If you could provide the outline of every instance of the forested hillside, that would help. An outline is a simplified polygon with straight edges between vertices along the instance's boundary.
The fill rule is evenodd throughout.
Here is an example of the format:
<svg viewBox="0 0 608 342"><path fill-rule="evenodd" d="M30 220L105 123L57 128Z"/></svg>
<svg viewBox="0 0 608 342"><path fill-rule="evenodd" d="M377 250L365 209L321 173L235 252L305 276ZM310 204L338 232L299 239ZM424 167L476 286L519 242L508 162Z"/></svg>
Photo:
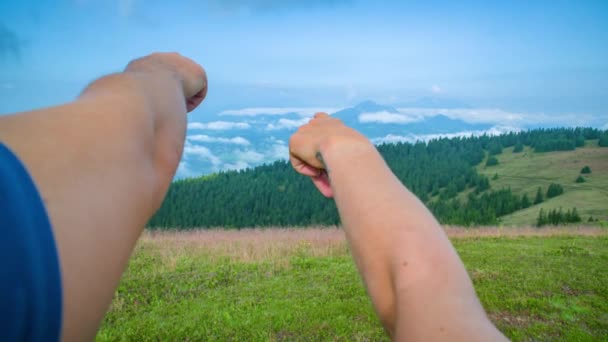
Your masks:
<svg viewBox="0 0 608 342"><path fill-rule="evenodd" d="M525 153L542 154L553 151L571 151L588 143L597 146L608 146L608 132L590 128L570 129L541 129L495 136L486 135L466 138L438 139L427 142L387 144L377 147L397 177L429 207L443 224L476 225L496 224L501 217L539 203L526 192L513 191L510 187L492 188L491 173L478 170L479 166L488 169L499 164L500 156L507 147L510 154ZM240 171L223 172L198 178L177 181L172 184L163 205L149 223L150 228L174 228L219 227L234 228L264 226L302 226L318 224L338 224L339 220L334 202L320 195L308 179L295 173L287 161L278 161L271 164Z"/></svg>

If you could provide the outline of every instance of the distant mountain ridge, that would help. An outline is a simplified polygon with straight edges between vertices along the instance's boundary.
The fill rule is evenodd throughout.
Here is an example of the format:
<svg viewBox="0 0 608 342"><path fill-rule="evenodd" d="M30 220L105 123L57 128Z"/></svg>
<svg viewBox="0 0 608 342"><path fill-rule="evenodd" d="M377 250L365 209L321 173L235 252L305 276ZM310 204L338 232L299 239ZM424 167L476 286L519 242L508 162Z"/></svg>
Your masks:
<svg viewBox="0 0 608 342"><path fill-rule="evenodd" d="M451 118L443 114L438 110L437 114L430 116L428 115L417 118L411 118L411 122L363 122L359 119L362 114L377 113L407 117L394 107L380 104L369 100L360 103L353 107L344 109L332 114L332 116L340 119L347 125L356 129L371 138L376 138L380 136L385 136L389 134L405 135L412 134L433 134L452 133L487 130L493 126L491 124L483 123L469 123L463 120ZM422 100L427 105L433 103L438 105L446 102L430 99Z"/></svg>

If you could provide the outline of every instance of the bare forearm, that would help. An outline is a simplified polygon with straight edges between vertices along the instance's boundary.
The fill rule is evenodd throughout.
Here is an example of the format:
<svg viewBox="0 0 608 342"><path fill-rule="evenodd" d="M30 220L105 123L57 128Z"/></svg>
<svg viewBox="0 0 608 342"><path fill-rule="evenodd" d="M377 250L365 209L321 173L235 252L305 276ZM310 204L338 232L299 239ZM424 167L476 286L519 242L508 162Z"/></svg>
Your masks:
<svg viewBox="0 0 608 342"><path fill-rule="evenodd" d="M407 190L391 172L373 146L369 144L334 147L330 145L321 151L328 170L333 192L352 251L375 306L387 330L397 339L427 340L442 337L471 337L473 333L493 332L493 328L477 324L467 324L466 320L485 323L485 315L477 300L465 270L438 223L419 200ZM463 315L460 322L456 315Z"/></svg>
<svg viewBox="0 0 608 342"><path fill-rule="evenodd" d="M159 205L175 171L181 152L185 130L185 105L179 84L164 73L144 75L118 74L105 77L91 84L75 102L61 106L0 118L0 138L14 150L30 171L44 199L52 223L60 257L64 298L64 317L63 338L69 340L91 340L107 307L132 249L144 225ZM167 112L183 113L171 123Z"/></svg>

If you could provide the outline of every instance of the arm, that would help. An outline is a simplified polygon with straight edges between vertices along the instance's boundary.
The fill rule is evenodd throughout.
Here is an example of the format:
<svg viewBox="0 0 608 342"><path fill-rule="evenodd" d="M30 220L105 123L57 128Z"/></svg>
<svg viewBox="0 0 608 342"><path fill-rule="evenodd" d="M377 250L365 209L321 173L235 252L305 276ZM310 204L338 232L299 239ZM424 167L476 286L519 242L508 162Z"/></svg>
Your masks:
<svg viewBox="0 0 608 342"><path fill-rule="evenodd" d="M290 140L291 161L296 171L311 177L314 183L324 195L335 199L350 247L375 308L386 330L396 340L428 341L433 340L500 340L505 339L489 321L475 294L472 284L459 258L442 229L424 205L402 185L389 169L376 149L365 137L325 114L317 114L310 123L300 128Z"/></svg>
<svg viewBox="0 0 608 342"><path fill-rule="evenodd" d="M125 72L104 77L90 84L76 101L65 105L0 118L0 137L20 158L27 167L44 199L51 222L59 254L62 273L64 320L62 335L63 340L92 340L108 306L137 239L146 223L160 205L175 172L182 153L186 128L186 112L197 106L206 95L206 77L203 69L195 63L176 54L157 54L131 62Z"/></svg>

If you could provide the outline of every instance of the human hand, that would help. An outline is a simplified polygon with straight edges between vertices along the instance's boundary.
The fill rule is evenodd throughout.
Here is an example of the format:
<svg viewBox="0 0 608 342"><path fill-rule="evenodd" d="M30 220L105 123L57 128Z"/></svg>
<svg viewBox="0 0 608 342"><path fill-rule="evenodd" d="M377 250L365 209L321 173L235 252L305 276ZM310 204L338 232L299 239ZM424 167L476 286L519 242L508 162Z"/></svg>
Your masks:
<svg viewBox="0 0 608 342"><path fill-rule="evenodd" d="M181 84L186 103L187 111L190 112L196 108L204 99L207 93L207 77L204 69L197 63L177 53L155 53L132 61L127 65L125 72L148 72L163 71L171 73Z"/></svg>
<svg viewBox="0 0 608 342"><path fill-rule="evenodd" d="M289 141L290 155L290 161L295 171L303 175L310 177L317 189L325 196L330 198L334 196L330 184L330 168L325 157L325 153L331 150L349 148L355 146L372 146L368 140L362 135L353 129L343 124L341 120L331 117L325 113L316 113L314 117L306 124L300 127L292 136Z"/></svg>

